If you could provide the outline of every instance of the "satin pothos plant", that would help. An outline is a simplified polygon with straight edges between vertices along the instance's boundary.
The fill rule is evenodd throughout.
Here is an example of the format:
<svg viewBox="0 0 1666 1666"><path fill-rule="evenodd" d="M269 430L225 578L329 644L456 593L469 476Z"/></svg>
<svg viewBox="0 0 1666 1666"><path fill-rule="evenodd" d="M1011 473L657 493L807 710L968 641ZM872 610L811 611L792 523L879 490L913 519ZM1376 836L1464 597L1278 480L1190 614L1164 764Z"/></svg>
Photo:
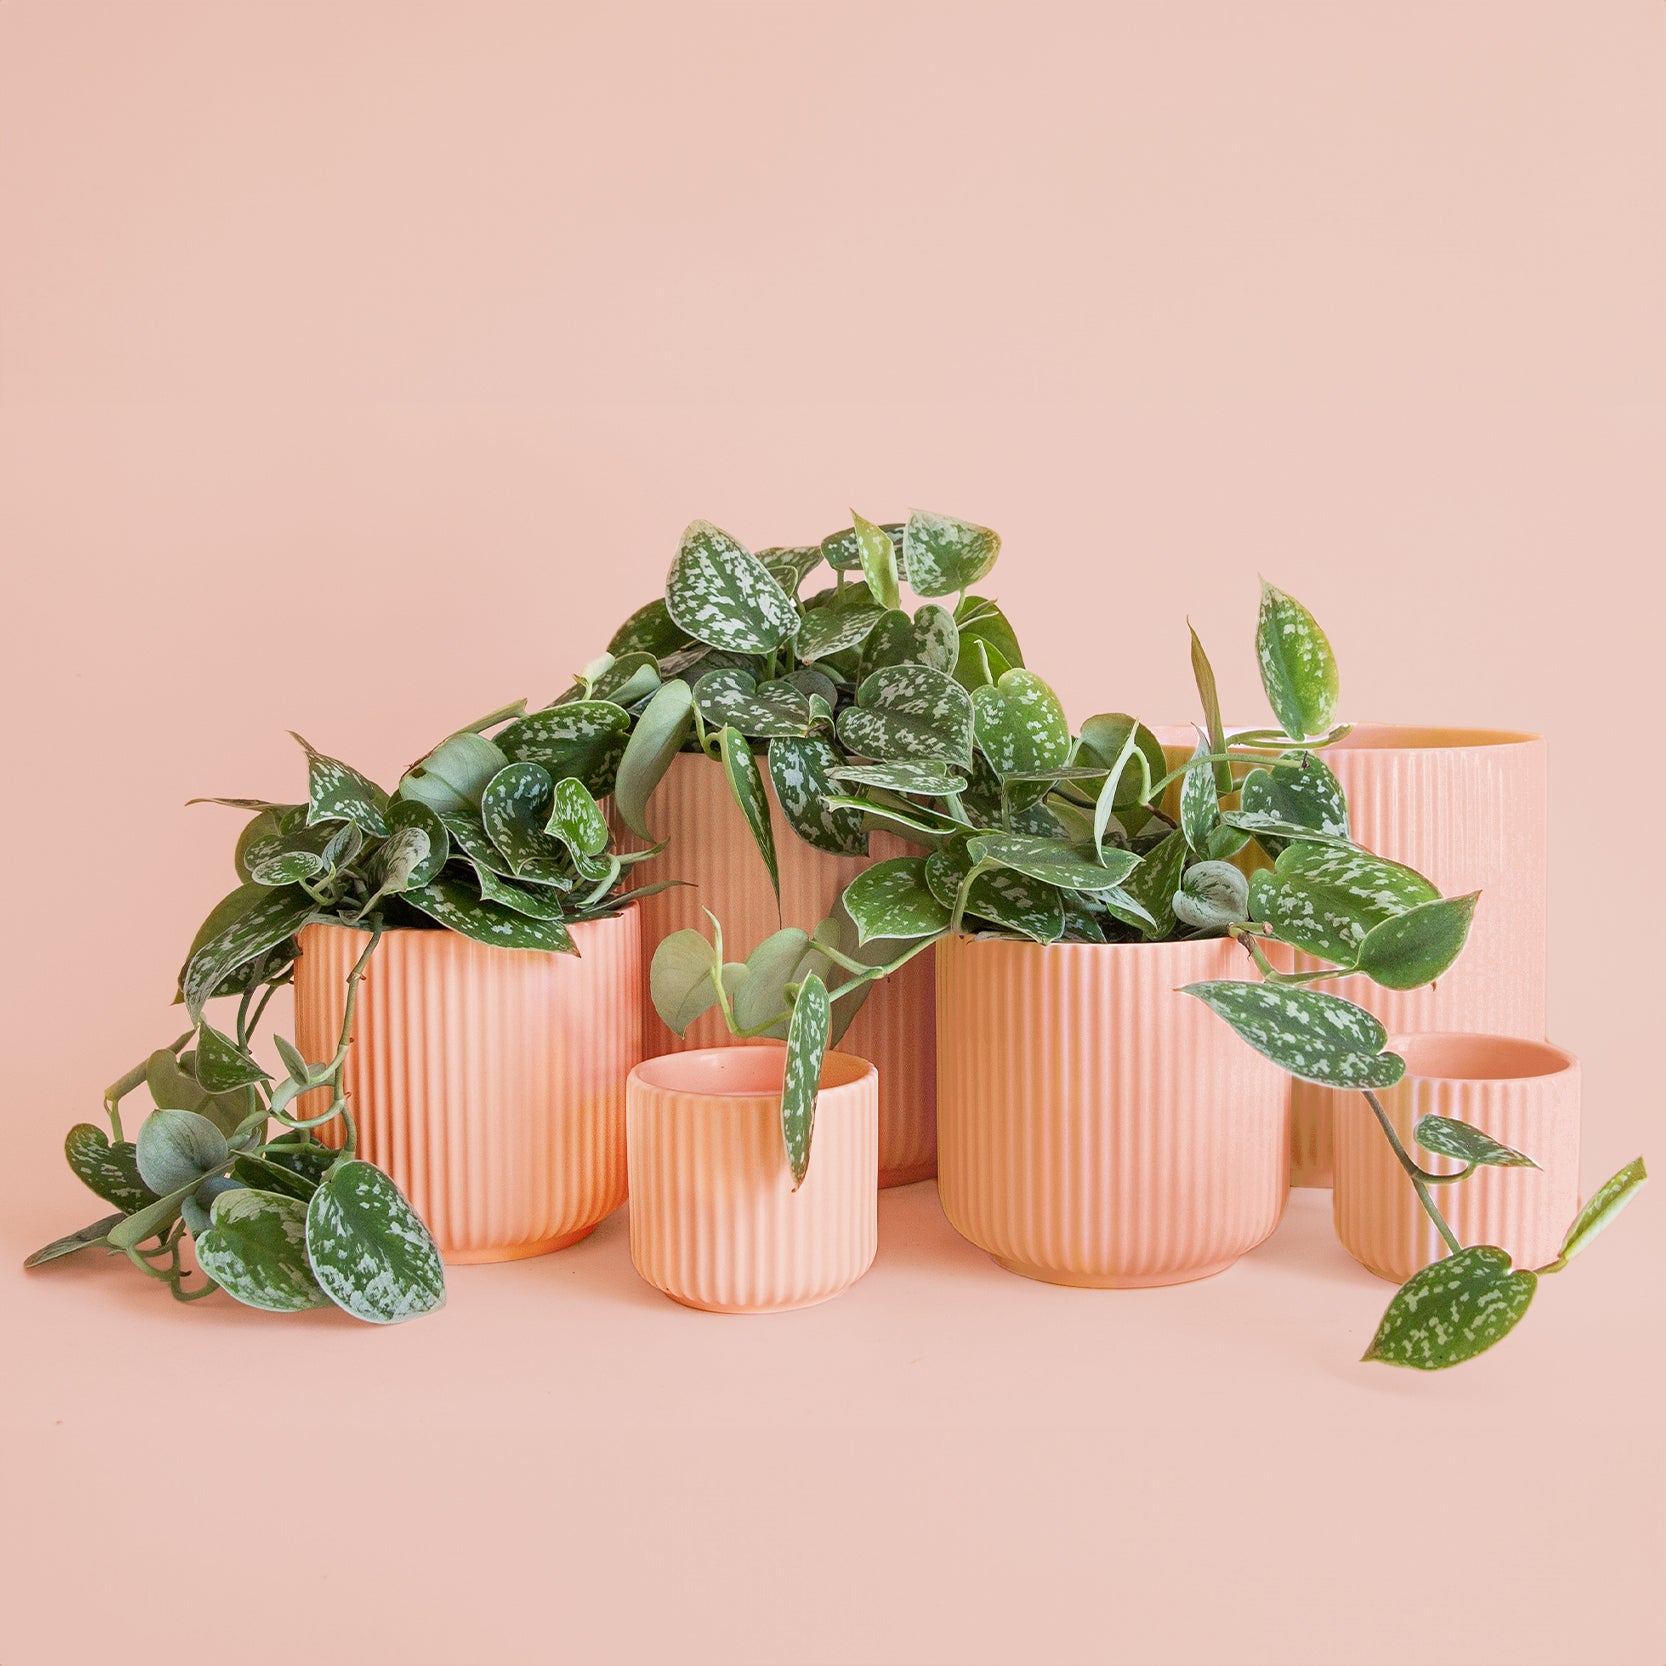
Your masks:
<svg viewBox="0 0 1666 1666"><path fill-rule="evenodd" d="M869 828L863 812L846 804L835 772L870 753L877 735L909 732L927 747L945 701L964 702L971 688L990 685L1024 661L1016 636L997 604L972 591L992 570L1001 548L997 533L963 520L916 510L905 523L875 524L860 516L816 544L749 551L727 533L703 520L687 527L668 573L664 594L634 612L565 699L594 698L598 688L638 700L616 773L615 803L620 819L638 837L649 840L648 800L679 752L700 753L719 763L778 896L779 870L765 776L793 834L818 849L843 857L867 854ZM831 581L802 594L817 575ZM904 606L905 584L918 603Z"/></svg>
<svg viewBox="0 0 1666 1666"><path fill-rule="evenodd" d="M238 883L202 923L179 974L177 994L189 1027L116 1081L103 1098L107 1128L84 1122L71 1129L64 1147L71 1170L114 1211L30 1256L29 1268L98 1248L118 1253L187 1302L221 1289L244 1305L282 1313L334 1304L360 1319L387 1324L427 1314L444 1303L444 1266L428 1230L386 1174L362 1158L344 1083L359 987L381 936L390 928L448 930L492 946L572 953L571 924L612 914L634 895L621 885L627 867L648 853L617 854L591 788L609 781L629 724L629 712L599 699L528 714L520 701L455 733L408 770L391 795L355 769L300 742L307 756L306 802L211 799L250 814L233 851ZM257 1033L271 996L292 979L300 931L316 921L364 929L366 944L348 976L340 1040L329 1058L308 1061L286 1037L271 1037L272 1064L257 1056ZM149 1102L131 1139L123 1120L126 1101L141 1093ZM303 1095L321 1094L325 1106L303 1115ZM200 1277L193 1278L182 1255L189 1238ZM332 1145L318 1137L329 1126L340 1138Z"/></svg>
<svg viewBox="0 0 1666 1666"><path fill-rule="evenodd" d="M1479 896L1444 897L1424 876L1354 843L1344 791L1321 754L1349 731L1336 722L1339 684L1333 650L1312 615L1290 595L1263 584L1256 636L1257 663L1275 723L1234 733L1224 726L1212 666L1194 631L1190 650L1202 710L1192 751L1173 767L1153 731L1128 713L1099 713L1073 734L1060 701L1040 676L1020 667L943 700L914 724L866 732L860 758L831 769L833 807L902 834L921 854L874 863L846 887L837 915L808 934L777 934L742 965L723 962L720 934L680 933L662 945L654 961L654 1001L674 1029L715 1004L738 1035L786 1035L790 1065L781 1126L798 1180L807 1165L820 1063L831 1034L827 1011L947 934L964 931L1051 943L1133 944L1227 935L1244 947L1261 980L1196 983L1179 992L1205 1002L1247 1042L1301 1080L1363 1093L1452 1254L1408 1282L1393 1299L1366 1358L1428 1369L1458 1364L1491 1346L1522 1317L1540 1272L1559 1271L1629 1198L1644 1176L1640 1160L1602 1188L1572 1227L1564 1253L1548 1269L1514 1269L1502 1249L1459 1245L1430 1190L1485 1164L1530 1162L1465 1123L1426 1117L1415 1136L1429 1150L1460 1157L1470 1166L1451 1177L1431 1175L1406 1153L1375 1095L1405 1072L1381 1025L1364 1007L1308 986L1359 973L1390 989L1430 984L1450 967L1465 944ZM1313 970L1279 970L1267 953L1276 944L1316 959Z"/></svg>

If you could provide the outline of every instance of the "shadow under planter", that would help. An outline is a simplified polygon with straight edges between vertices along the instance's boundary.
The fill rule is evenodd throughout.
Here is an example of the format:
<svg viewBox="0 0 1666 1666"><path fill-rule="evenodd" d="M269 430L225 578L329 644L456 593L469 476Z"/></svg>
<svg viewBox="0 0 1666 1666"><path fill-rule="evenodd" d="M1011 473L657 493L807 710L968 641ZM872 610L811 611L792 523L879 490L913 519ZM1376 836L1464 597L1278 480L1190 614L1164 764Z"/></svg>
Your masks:
<svg viewBox="0 0 1666 1666"><path fill-rule="evenodd" d="M1185 983L1245 977L1250 967L1242 950L1226 939L1122 945L1054 944L959 936L938 944L939 1193L953 1228L1014 1273L1057 1284L1113 1288L1175 1284L1219 1273L1273 1233L1288 1193L1288 1077L1243 1043L1198 1000L1177 992Z"/></svg>
<svg viewBox="0 0 1666 1666"><path fill-rule="evenodd" d="M762 1313L815 1305L841 1292L867 1272L877 1250L878 1097L876 1071L870 1062L833 1051L824 1062L808 1171L796 1192L781 1135L779 1106L786 1059L784 1047L767 1045L676 1053L644 1062L630 1073L628 1100L631 1255L643 1279L685 1306L726 1313Z"/></svg>
<svg viewBox="0 0 1666 1666"><path fill-rule="evenodd" d="M585 1237L626 1199L625 1078L641 1056L641 943L638 910L633 907L607 918L570 927L579 955L493 948L444 930L399 929L385 932L363 978L345 1076L348 1104L358 1124L360 1154L386 1171L427 1223L446 1262L453 1265L518 1259L563 1248ZM333 1055L341 1027L346 975L369 933L335 925L311 925L302 932L295 978L296 1038L304 1057L318 1060Z"/></svg>

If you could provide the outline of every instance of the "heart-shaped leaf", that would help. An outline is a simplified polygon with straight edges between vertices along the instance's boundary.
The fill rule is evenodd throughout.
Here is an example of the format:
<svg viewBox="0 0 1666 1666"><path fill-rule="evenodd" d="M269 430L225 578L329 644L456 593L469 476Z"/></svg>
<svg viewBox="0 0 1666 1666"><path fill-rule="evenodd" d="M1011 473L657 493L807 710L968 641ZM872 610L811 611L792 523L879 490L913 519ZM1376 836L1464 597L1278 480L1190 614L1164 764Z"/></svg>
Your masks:
<svg viewBox="0 0 1666 1666"><path fill-rule="evenodd" d="M264 893L234 918L223 930L194 950L182 974L181 987L186 1007L194 1023L200 1021L206 1001L222 991L233 974L250 961L292 938L314 911L313 899L298 887L285 887Z"/></svg>
<svg viewBox="0 0 1666 1666"><path fill-rule="evenodd" d="M1420 1118L1413 1131L1415 1142L1428 1151L1478 1165L1539 1167L1530 1157L1501 1144L1470 1124L1458 1120L1430 1114Z"/></svg>
<svg viewBox="0 0 1666 1666"><path fill-rule="evenodd" d="M233 1298L247 1306L272 1312L301 1311L326 1305L328 1300L310 1265L307 1247L308 1206L289 1196L243 1188L222 1191L213 1201L209 1229L195 1239L196 1256L203 1270Z"/></svg>
<svg viewBox="0 0 1666 1666"><path fill-rule="evenodd" d="M1094 763L1117 775L1111 807L1121 811L1148 802L1154 785L1167 773L1168 767L1161 745L1150 729L1127 713L1105 713L1088 718L1082 725L1077 752L1077 762Z"/></svg>
<svg viewBox="0 0 1666 1666"><path fill-rule="evenodd" d="M968 594L958 602L953 615L959 638L955 677L970 689L993 684L1008 670L1023 668L1024 660L1016 635L1001 609L988 598Z"/></svg>
<svg viewBox="0 0 1666 1666"><path fill-rule="evenodd" d="M719 965L713 944L698 930L684 929L666 935L654 952L650 967L650 996L660 1019L680 1038L690 1025L716 1003Z"/></svg>
<svg viewBox="0 0 1666 1666"><path fill-rule="evenodd" d="M494 742L470 730L450 737L404 774L397 790L398 798L420 802L442 814L476 810L488 781L510 761Z"/></svg>
<svg viewBox="0 0 1666 1666"><path fill-rule="evenodd" d="M541 765L523 762L506 765L488 784L481 799L481 818L489 836L509 863L516 878L533 882L558 883L567 878L562 842L544 831L553 806L553 782Z"/></svg>
<svg viewBox="0 0 1666 1666"><path fill-rule="evenodd" d="M290 732L306 753L309 765L309 796L307 819L309 824L333 821L348 821L372 836L383 836L387 830L385 816L388 799L383 791L359 772L338 760L321 755L301 735Z"/></svg>
<svg viewBox="0 0 1666 1666"><path fill-rule="evenodd" d="M817 716L809 699L796 685L779 678L760 687L752 673L732 668L707 672L694 687L695 702L706 724L712 728L732 727L747 737L765 738L802 736L811 729Z"/></svg>
<svg viewBox="0 0 1666 1666"><path fill-rule="evenodd" d="M580 780L569 777L555 781L547 831L564 843L575 856L590 858L598 856L606 850L609 842L609 829L596 801Z"/></svg>
<svg viewBox="0 0 1666 1666"><path fill-rule="evenodd" d="M161 1108L151 1113L140 1128L135 1153L138 1170L145 1186L158 1197L194 1183L229 1162L230 1154L224 1132L208 1118L196 1112Z"/></svg>
<svg viewBox="0 0 1666 1666"><path fill-rule="evenodd" d="M998 777L1029 776L1066 765L1070 756L1071 740L1068 722L1061 703L1047 683L1032 672L1020 669L1007 671L994 686L977 689L972 697L974 735L980 751ZM1033 783L1008 795L1012 802L1030 803L1046 791L1044 784Z"/></svg>
<svg viewBox="0 0 1666 1666"><path fill-rule="evenodd" d="M224 1191L241 1189L248 1185L247 1181L225 1176L211 1176L201 1182L194 1193L182 1200L181 1209L186 1225L194 1240L199 1240L211 1229L213 1200ZM246 1167L258 1159L239 1159L237 1166Z"/></svg>
<svg viewBox="0 0 1666 1666"><path fill-rule="evenodd" d="M388 809L387 816L391 839L403 831L421 832L427 840L426 850L411 865L404 881L404 888L428 884L440 873L450 856L450 836L438 813L417 800L395 800Z"/></svg>
<svg viewBox="0 0 1666 1666"><path fill-rule="evenodd" d="M1251 771L1242 784L1240 803L1243 811L1276 822L1302 827L1327 836L1347 840L1351 834L1346 796L1335 775L1318 755L1307 752L1285 752L1275 764Z"/></svg>
<svg viewBox="0 0 1666 1666"><path fill-rule="evenodd" d="M794 595L804 580L823 560L823 551L819 544L804 546L772 546L756 552L757 557L773 575L789 595Z"/></svg>
<svg viewBox="0 0 1666 1666"><path fill-rule="evenodd" d="M1184 833L1176 828L1143 855L1139 866L1128 876L1122 888L1147 915L1151 923L1140 927L1149 941L1167 938L1176 929L1177 919L1173 907L1173 898L1178 890L1190 853Z"/></svg>
<svg viewBox="0 0 1666 1666"><path fill-rule="evenodd" d="M660 658L687 645L691 638L672 620L664 598L656 598L634 611L614 634L608 645L608 652L619 657L635 652L646 652Z"/></svg>
<svg viewBox="0 0 1666 1666"><path fill-rule="evenodd" d="M609 697L560 703L529 715L501 732L495 740L507 761L536 763L544 768L553 781L574 776L598 799L613 792L631 728L630 713ZM658 687L657 672L651 686Z"/></svg>
<svg viewBox="0 0 1666 1666"><path fill-rule="evenodd" d="M828 1040L831 1016L829 995L821 978L813 972L802 981L792 1011L787 1033L785 1074L780 1111L780 1123L784 1145L794 1179L794 1191L803 1183L808 1169L816 1106Z"/></svg>
<svg viewBox="0 0 1666 1666"><path fill-rule="evenodd" d="M1130 852L1112 849L1102 862L1082 854L1066 841L1017 834L981 833L969 839L966 850L974 863L994 862L1051 886L1093 893L1120 884L1137 868L1139 859Z"/></svg>
<svg viewBox="0 0 1666 1666"><path fill-rule="evenodd" d="M1475 1245L1425 1267L1402 1286L1389 1305L1364 1360L1423 1370L1441 1370L1470 1360L1500 1341L1523 1317L1535 1294L1537 1279L1530 1270L1511 1270L1511 1257L1502 1248Z"/></svg>
<svg viewBox="0 0 1666 1666"><path fill-rule="evenodd" d="M1359 944L1356 967L1382 986L1395 989L1413 989L1433 982L1451 966L1466 943L1479 893L1425 903L1387 919L1372 928Z"/></svg>
<svg viewBox="0 0 1666 1666"><path fill-rule="evenodd" d="M995 867L965 881L975 873L969 842L958 837L926 859L926 881L934 896L950 913L950 919L963 886L967 892L962 921L966 930L977 930L980 924L1044 943L1058 941L1065 929L1065 894L1052 885L1005 867Z"/></svg>
<svg viewBox="0 0 1666 1666"><path fill-rule="evenodd" d="M864 681L857 693L857 705L846 709L838 719L838 736L853 753L879 761L936 761L969 769L972 755L972 702L965 690L944 674L918 664L883 668Z"/></svg>
<svg viewBox="0 0 1666 1666"><path fill-rule="evenodd" d="M123 1222L124 1214L117 1212L52 1242L31 1254L23 1263L24 1269L29 1270L95 1246L107 1245L109 1232Z"/></svg>
<svg viewBox="0 0 1666 1666"><path fill-rule="evenodd" d="M764 566L731 536L707 522L697 521L688 525L668 577L665 598L669 615L678 626L694 639L728 651L769 654L794 633L798 623L797 608Z"/></svg>
<svg viewBox="0 0 1666 1666"><path fill-rule="evenodd" d="M1354 967L1367 934L1382 922L1440 898L1435 887L1415 871L1353 848L1339 849L1304 842L1291 844L1279 857L1274 869L1258 871L1251 879L1249 906L1252 918L1269 923L1280 940L1345 967Z"/></svg>
<svg viewBox="0 0 1666 1666"><path fill-rule="evenodd" d="M345 1162L330 1172L306 1208L305 1244L315 1278L328 1296L352 1315L373 1323L397 1323L436 1310L445 1300L444 1268L430 1232L388 1176L367 1162Z"/></svg>
<svg viewBox="0 0 1666 1666"><path fill-rule="evenodd" d="M262 886L277 887L310 878L325 868L324 850L331 838L331 827L305 828L288 834L274 833L250 843L240 851L240 864L252 881Z"/></svg>
<svg viewBox="0 0 1666 1666"><path fill-rule="evenodd" d="M1387 1033L1371 1014L1349 1001L1319 992L1267 983L1216 981L1185 986L1182 992L1196 996L1227 1021L1244 1041L1301 1080L1336 1088L1373 1089L1391 1086L1404 1074L1404 1060L1383 1050Z"/></svg>
<svg viewBox="0 0 1666 1666"><path fill-rule="evenodd" d="M967 590L990 571L998 558L1001 542L998 534L986 527L926 511L914 510L905 525L902 548L903 565L911 588L922 597L934 597Z"/></svg>
<svg viewBox="0 0 1666 1666"><path fill-rule="evenodd" d="M859 944L878 938L905 940L933 936L948 928L950 912L933 893L926 879L926 858L902 857L879 862L864 870L846 888L841 899L857 929Z"/></svg>
<svg viewBox="0 0 1666 1666"><path fill-rule="evenodd" d="M1256 644L1262 683L1271 708L1287 735L1298 740L1322 734L1335 722L1339 690L1337 665L1329 642L1311 614L1292 597L1263 581Z"/></svg>
<svg viewBox="0 0 1666 1666"><path fill-rule="evenodd" d="M678 678L665 682L637 717L618 768L613 803L627 827L641 838L653 840L646 823L646 807L651 796L692 730L694 704L691 686Z"/></svg>
<svg viewBox="0 0 1666 1666"><path fill-rule="evenodd" d="M868 842L860 812L831 802L835 789L829 772L840 762L840 753L821 736L774 738L768 748L768 766L777 801L795 835L818 849L837 855L866 855Z"/></svg>
<svg viewBox="0 0 1666 1666"><path fill-rule="evenodd" d="M1248 918L1249 883L1242 871L1226 861L1203 861L1187 867L1172 901L1173 912L1181 923L1203 932L1220 933Z"/></svg>
<svg viewBox="0 0 1666 1666"><path fill-rule="evenodd" d="M824 605L806 611L795 646L797 657L806 664L861 646L886 616L883 608L870 603L843 607Z"/></svg>
<svg viewBox="0 0 1666 1666"><path fill-rule="evenodd" d="M798 981L800 968L810 943L809 934L797 927L787 927L768 936L752 950L733 984L732 1007L737 1028L743 1033L761 1033L763 1026L776 1020L788 1009L786 987L789 982Z"/></svg>
<svg viewBox="0 0 1666 1666"><path fill-rule="evenodd" d="M468 938L495 947L577 953L571 937L561 920L535 918L472 893L464 884L443 875L430 885L407 892L404 899L441 925Z"/></svg>
<svg viewBox="0 0 1666 1666"><path fill-rule="evenodd" d="M863 649L860 674L863 680L875 671L891 665L922 664L946 674L954 673L959 654L959 631L951 612L935 604L924 604L911 616L899 607L885 613L872 630Z"/></svg>
<svg viewBox="0 0 1666 1666"><path fill-rule="evenodd" d="M853 528L855 532L864 576L875 602L885 609L897 609L900 599L897 552L889 536L878 526L852 511Z"/></svg>
<svg viewBox="0 0 1666 1666"><path fill-rule="evenodd" d="M761 773L745 738L733 729L725 727L718 736L720 757L732 797L744 816L756 847L765 864L774 891L779 903L779 870L771 823L769 802Z"/></svg>
<svg viewBox="0 0 1666 1666"><path fill-rule="evenodd" d="M127 1214L156 1202L157 1194L141 1178L133 1142L123 1141L112 1145L103 1131L94 1125L83 1123L72 1127L65 1141L66 1158L71 1169L94 1193Z"/></svg>
<svg viewBox="0 0 1666 1666"><path fill-rule="evenodd" d="M1585 1249L1591 1241L1604 1230L1632 1200L1648 1177L1643 1159L1639 1157L1606 1181L1583 1207L1566 1235L1557 1258L1545 1271L1558 1271Z"/></svg>

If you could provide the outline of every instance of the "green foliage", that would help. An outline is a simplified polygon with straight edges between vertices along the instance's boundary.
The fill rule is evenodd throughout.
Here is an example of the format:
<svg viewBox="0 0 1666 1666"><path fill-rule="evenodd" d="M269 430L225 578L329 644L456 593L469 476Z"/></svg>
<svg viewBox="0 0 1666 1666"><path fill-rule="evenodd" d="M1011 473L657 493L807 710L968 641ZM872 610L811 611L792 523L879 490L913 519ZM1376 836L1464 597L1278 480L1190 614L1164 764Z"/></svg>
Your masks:
<svg viewBox="0 0 1666 1666"><path fill-rule="evenodd" d="M1521 1321L1534 1297L1538 1280L1531 1270L1512 1270L1509 1254L1491 1246L1469 1247L1422 1269L1402 1286L1386 1311L1364 1360L1422 1370L1439 1370L1468 1361L1495 1345Z"/></svg>

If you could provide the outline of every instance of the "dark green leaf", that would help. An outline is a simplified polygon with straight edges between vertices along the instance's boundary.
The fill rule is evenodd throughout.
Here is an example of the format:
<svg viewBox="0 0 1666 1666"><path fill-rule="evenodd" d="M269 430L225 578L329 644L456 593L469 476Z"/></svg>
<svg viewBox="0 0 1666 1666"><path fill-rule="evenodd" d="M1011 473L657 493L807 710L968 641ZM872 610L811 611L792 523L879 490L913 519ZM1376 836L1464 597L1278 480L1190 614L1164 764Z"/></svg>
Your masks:
<svg viewBox="0 0 1666 1666"><path fill-rule="evenodd" d="M189 1110L161 1109L151 1112L139 1130L135 1154L139 1173L145 1186L158 1197L199 1181L204 1175L225 1165L230 1155L224 1132L207 1117Z"/></svg>
<svg viewBox="0 0 1666 1666"><path fill-rule="evenodd" d="M707 672L694 687L695 702L707 726L713 728L731 727L749 737L766 738L804 735L811 729L817 715L808 696L793 684L778 678L761 686L750 672L728 669Z"/></svg>
<svg viewBox="0 0 1666 1666"><path fill-rule="evenodd" d="M314 911L313 900L296 886L267 892L254 887L260 895L217 934L194 949L181 979L182 995L193 1022L200 1021L206 1001L222 991L229 978L247 963L292 938Z"/></svg>
<svg viewBox="0 0 1666 1666"><path fill-rule="evenodd" d="M427 884L442 870L450 856L450 836L438 813L417 800L395 800L386 812L391 837L403 831L420 832L427 838L427 848L413 864L404 880L405 888Z"/></svg>
<svg viewBox="0 0 1666 1666"><path fill-rule="evenodd" d="M793 1006L787 1037L785 1074L780 1114L782 1135L794 1179L795 1191L807 1175L817 1098L829 1034L831 1014L828 992L820 977L813 973L804 978Z"/></svg>
<svg viewBox="0 0 1666 1666"><path fill-rule="evenodd" d="M1061 702L1046 682L1030 670L1007 670L994 686L977 689L972 697L974 735L979 749L998 777L1031 776L1065 766L1072 746L1068 723ZM1037 782L1009 792L1009 803L1031 803L1043 795L1046 784Z"/></svg>
<svg viewBox="0 0 1666 1666"><path fill-rule="evenodd" d="M1241 811L1277 822L1306 828L1327 836L1342 839L1350 838L1350 824L1345 795L1338 779L1321 758L1309 752L1285 752L1274 765L1252 770L1241 785Z"/></svg>
<svg viewBox="0 0 1666 1666"><path fill-rule="evenodd" d="M799 621L796 607L763 565L729 535L706 521L690 523L668 576L665 599L670 616L682 630L698 640L729 651L768 654L793 634Z"/></svg>
<svg viewBox="0 0 1666 1666"><path fill-rule="evenodd" d="M914 939L935 935L948 927L949 911L933 894L926 880L926 859L922 857L900 857L876 863L857 876L844 891L842 901L857 929L859 942L864 944L875 938Z"/></svg>
<svg viewBox="0 0 1666 1666"><path fill-rule="evenodd" d="M93 1124L81 1123L71 1129L65 1141L66 1159L73 1172L97 1195L127 1214L156 1202L157 1194L142 1180L137 1163L136 1149L132 1142L124 1141L112 1145L103 1131Z"/></svg>
<svg viewBox="0 0 1666 1666"><path fill-rule="evenodd" d="M721 761L733 797L744 816L755 845L766 866L773 889L779 903L779 870L771 823L769 802L761 773L745 738L732 728L725 727L718 736Z"/></svg>
<svg viewBox="0 0 1666 1666"><path fill-rule="evenodd" d="M655 598L632 613L614 634L608 645L608 652L616 656L642 651L661 657L686 645L690 639L671 618L663 598Z"/></svg>
<svg viewBox="0 0 1666 1666"><path fill-rule="evenodd" d="M1180 885L1189 854L1185 835L1177 828L1144 854L1140 864L1124 882L1123 889L1150 917L1152 924L1140 926L1148 940L1165 939L1175 931L1178 922L1173 907L1173 898Z"/></svg>
<svg viewBox="0 0 1666 1666"><path fill-rule="evenodd" d="M902 551L903 564L911 588L921 597L933 597L965 591L988 573L995 564L1001 547L1000 536L990 529L951 517L914 509L906 522Z"/></svg>
<svg viewBox="0 0 1666 1666"><path fill-rule="evenodd" d="M1219 981L1187 985L1183 991L1204 1001L1250 1045L1299 1079L1334 1088L1374 1089L1392 1086L1404 1073L1404 1061L1397 1055L1383 1051L1387 1034L1375 1017L1351 1002L1319 992L1267 983Z"/></svg>
<svg viewBox="0 0 1666 1666"><path fill-rule="evenodd" d="M31 1254L23 1263L24 1269L29 1270L94 1246L106 1244L109 1232L123 1221L124 1216L118 1212L58 1239Z"/></svg>
<svg viewBox="0 0 1666 1666"><path fill-rule="evenodd" d="M473 894L466 886L443 876L430 885L407 893L404 899L443 926L473 940L495 947L576 953L571 936L559 920L534 918Z"/></svg>
<svg viewBox="0 0 1666 1666"><path fill-rule="evenodd" d="M291 731L292 736L306 752L309 763L309 796L307 819L309 824L332 821L348 821L374 837L386 834L385 812L388 801L386 793L359 772L338 760L320 754L301 736Z"/></svg>
<svg viewBox="0 0 1666 1666"><path fill-rule="evenodd" d="M444 1271L439 1253L426 1227L388 1176L367 1162L352 1161L331 1170L306 1209L305 1243L315 1278L332 1300L355 1316L374 1323L395 1323L421 1316L443 1305L445 1293Z"/></svg>
<svg viewBox="0 0 1666 1666"><path fill-rule="evenodd" d="M567 878L564 845L544 831L553 803L553 782L542 766L528 762L507 764L487 785L481 799L481 819L494 844L510 864L515 877L533 882L558 883Z"/></svg>
<svg viewBox="0 0 1666 1666"><path fill-rule="evenodd" d="M1374 925L1359 945L1356 967L1382 986L1397 989L1413 989L1433 982L1451 966L1466 943L1479 893L1425 903Z"/></svg>
<svg viewBox="0 0 1666 1666"><path fill-rule="evenodd" d="M1469 1123L1432 1114L1421 1117L1413 1131L1414 1141L1426 1150L1477 1165L1539 1167L1530 1157L1501 1144Z"/></svg>
<svg viewBox="0 0 1666 1666"><path fill-rule="evenodd" d="M1530 1270L1511 1271L1511 1257L1501 1248L1475 1245L1424 1268L1402 1286L1389 1305L1364 1360L1424 1370L1444 1369L1470 1360L1500 1341L1522 1319L1535 1293L1537 1280Z"/></svg>
<svg viewBox="0 0 1666 1666"><path fill-rule="evenodd" d="M595 797L604 797L613 791L631 727L630 713L612 700L599 698L562 703L531 714L498 734L495 741L508 761L539 764L554 781L570 777L578 778Z"/></svg>
<svg viewBox="0 0 1666 1666"><path fill-rule="evenodd" d="M324 1306L327 1299L309 1264L306 1239L308 1206L294 1197L244 1188L223 1191L213 1200L209 1229L195 1239L196 1256L202 1269L241 1304L271 1312L294 1312Z"/></svg>
<svg viewBox="0 0 1666 1666"><path fill-rule="evenodd" d="M989 832L971 837L966 848L973 862L995 862L1051 886L1093 893L1122 883L1137 868L1139 859L1130 852L1112 849L1101 862L1082 854L1064 840Z"/></svg>
<svg viewBox="0 0 1666 1666"><path fill-rule="evenodd" d="M855 606L820 606L806 611L795 646L796 657L807 664L861 645L885 616L885 610L875 604L867 603Z"/></svg>
<svg viewBox="0 0 1666 1666"><path fill-rule="evenodd" d="M835 790L829 771L840 762L840 753L821 736L779 737L769 742L768 768L778 803L793 833L816 848L837 855L866 855L868 842L860 812L830 802Z"/></svg>
<svg viewBox="0 0 1666 1666"><path fill-rule="evenodd" d="M848 749L862 756L880 761L937 761L969 769L972 755L972 702L965 690L945 675L921 665L886 667L864 681L857 693L857 705L846 709L838 719L838 734Z"/></svg>

